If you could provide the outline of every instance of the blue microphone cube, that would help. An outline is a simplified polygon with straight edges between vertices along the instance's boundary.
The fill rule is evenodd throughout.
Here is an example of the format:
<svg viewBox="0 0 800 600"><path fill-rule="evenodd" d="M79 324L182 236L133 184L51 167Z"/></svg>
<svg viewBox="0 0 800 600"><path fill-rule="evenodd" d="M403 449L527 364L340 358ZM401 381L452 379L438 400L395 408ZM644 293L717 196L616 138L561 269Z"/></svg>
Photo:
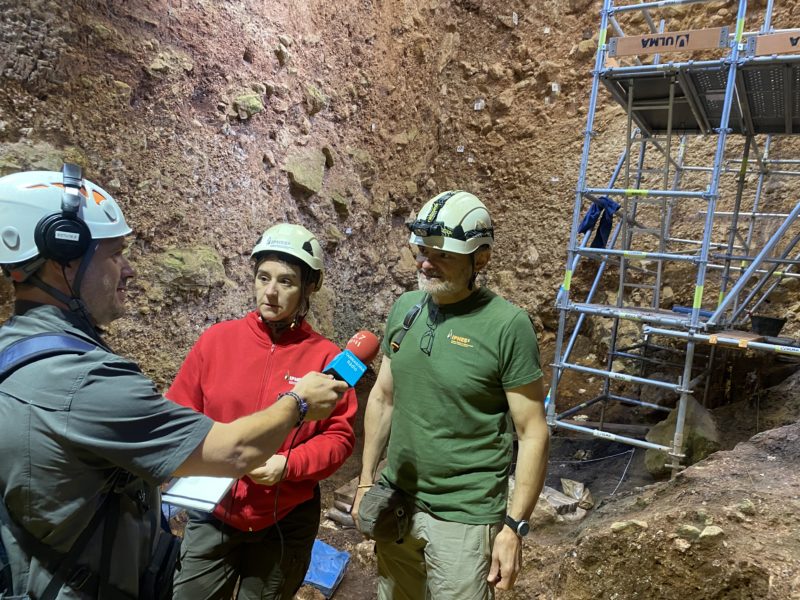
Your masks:
<svg viewBox="0 0 800 600"><path fill-rule="evenodd" d="M338 379L346 382L350 387L354 387L366 370L368 368L349 350L344 350L329 363L325 368L323 372L332 374Z"/></svg>

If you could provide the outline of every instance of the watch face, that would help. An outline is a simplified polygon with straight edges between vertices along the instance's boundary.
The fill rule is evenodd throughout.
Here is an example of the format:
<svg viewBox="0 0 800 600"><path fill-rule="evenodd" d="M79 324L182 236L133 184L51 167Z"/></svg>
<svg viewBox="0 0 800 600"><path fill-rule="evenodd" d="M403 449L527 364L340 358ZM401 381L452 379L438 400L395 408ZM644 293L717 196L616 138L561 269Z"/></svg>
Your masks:
<svg viewBox="0 0 800 600"><path fill-rule="evenodd" d="M517 529L517 533L521 536L525 536L529 533L530 529L530 524L526 521L520 521Z"/></svg>

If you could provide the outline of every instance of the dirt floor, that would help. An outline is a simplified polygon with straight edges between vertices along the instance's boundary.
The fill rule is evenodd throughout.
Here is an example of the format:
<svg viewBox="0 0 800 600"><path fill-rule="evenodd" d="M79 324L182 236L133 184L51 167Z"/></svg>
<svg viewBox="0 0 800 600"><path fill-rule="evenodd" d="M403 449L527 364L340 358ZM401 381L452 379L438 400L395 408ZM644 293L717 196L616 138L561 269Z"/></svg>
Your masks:
<svg viewBox="0 0 800 600"><path fill-rule="evenodd" d="M261 232L279 219L301 222L318 234L326 253L326 285L313 301L312 322L340 344L362 327L379 332L393 299L416 284L403 221L437 190L460 188L476 192L492 210L498 242L484 283L531 313L540 338L544 365L552 363L558 315L553 303L563 275L599 25L600 0L136 0L0 1L0 175L25 168L58 169L65 158L77 162L120 201L134 230L130 255L139 273L130 294L131 314L114 325L108 335L115 349L136 359L159 386L167 386L198 334L213 323L243 315L252 303L248 253ZM561 476L585 482L599 503L581 522L555 523L538 528L525 542L525 569L511 598L681 598L800 598L798 519L798 396L791 384L774 397L760 393L779 381L733 379L714 401L724 449L669 482L653 482L643 467L643 453L603 441L554 437L548 484L559 489ZM336 598L360 600L374 597L375 564L357 532L325 525L319 537L354 556ZM590 175L596 183L607 182L624 144L625 114L605 96L600 97ZM716 1L701 9L672 8L687 26L731 21L735 5ZM609 331L596 326L578 340L577 355L603 362ZM590 377L567 375L561 393L568 404L588 399L600 383ZM358 474L360 449L323 487L325 506L331 506L333 490ZM669 270L676 304L692 305L693 280L679 269ZM795 27L800 17L800 2L786 1L776 8L775 27ZM783 294L789 333L798 331L796 287ZM587 262L574 273L573 289L585 293L596 271ZM702 224L688 208L681 218L679 233L696 233ZM788 185L771 190L779 208L797 196ZM10 313L10 285L0 282L0 318ZM363 415L370 379L357 388ZM738 373L749 372L756 360L748 354ZM704 140L698 153L707 157L710 141Z"/></svg>

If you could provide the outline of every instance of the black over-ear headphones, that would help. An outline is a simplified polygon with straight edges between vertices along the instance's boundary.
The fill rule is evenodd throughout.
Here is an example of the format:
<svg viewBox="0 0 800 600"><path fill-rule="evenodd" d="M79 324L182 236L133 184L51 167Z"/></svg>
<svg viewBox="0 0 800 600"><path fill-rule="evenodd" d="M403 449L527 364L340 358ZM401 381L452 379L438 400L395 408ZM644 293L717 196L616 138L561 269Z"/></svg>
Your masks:
<svg viewBox="0 0 800 600"><path fill-rule="evenodd" d="M48 215L42 218L35 228L34 237L40 255L46 259L51 259L63 265L84 255L88 249L92 239L91 233L88 226L78 215L81 202L80 191L83 179L81 167L75 164L65 163L62 168L63 188L61 207L61 212Z"/></svg>

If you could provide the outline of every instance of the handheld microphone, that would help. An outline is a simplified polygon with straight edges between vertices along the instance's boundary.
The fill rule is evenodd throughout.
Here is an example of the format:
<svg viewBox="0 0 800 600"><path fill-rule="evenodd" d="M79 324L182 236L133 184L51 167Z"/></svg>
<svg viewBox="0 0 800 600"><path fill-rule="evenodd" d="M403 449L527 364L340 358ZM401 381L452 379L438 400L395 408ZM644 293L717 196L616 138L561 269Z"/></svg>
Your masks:
<svg viewBox="0 0 800 600"><path fill-rule="evenodd" d="M336 379L347 382L350 387L354 387L366 370L366 363L370 363L377 356L379 348L379 340L374 334L368 331L359 331L349 340L344 351L335 357L324 369L322 373L331 373Z"/></svg>

